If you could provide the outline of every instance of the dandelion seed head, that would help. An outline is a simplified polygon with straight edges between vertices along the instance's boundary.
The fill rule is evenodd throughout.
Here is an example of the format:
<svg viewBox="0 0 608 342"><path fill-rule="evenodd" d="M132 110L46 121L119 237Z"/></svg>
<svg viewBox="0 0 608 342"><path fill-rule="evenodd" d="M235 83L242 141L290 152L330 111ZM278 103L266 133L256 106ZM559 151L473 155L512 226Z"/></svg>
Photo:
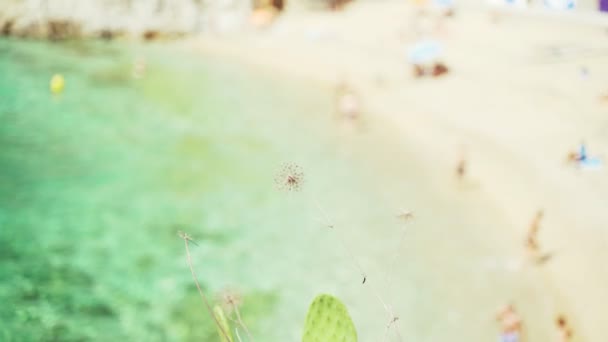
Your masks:
<svg viewBox="0 0 608 342"><path fill-rule="evenodd" d="M413 212L407 210L403 210L396 216L400 219L404 221L408 221L414 218Z"/></svg>
<svg viewBox="0 0 608 342"><path fill-rule="evenodd" d="M218 294L218 300L223 309L228 315L238 308L243 303L242 297L239 292L238 292L233 289L227 288L223 290Z"/></svg>
<svg viewBox="0 0 608 342"><path fill-rule="evenodd" d="M304 175L301 167L296 164L292 163L287 163L282 166L280 170L275 177L275 184L279 190L294 191L300 190L304 179Z"/></svg>
<svg viewBox="0 0 608 342"><path fill-rule="evenodd" d="M193 243L193 244L198 246L198 243L195 242L189 234L184 232L180 230L179 230L177 234L177 235L187 243L189 242Z"/></svg>

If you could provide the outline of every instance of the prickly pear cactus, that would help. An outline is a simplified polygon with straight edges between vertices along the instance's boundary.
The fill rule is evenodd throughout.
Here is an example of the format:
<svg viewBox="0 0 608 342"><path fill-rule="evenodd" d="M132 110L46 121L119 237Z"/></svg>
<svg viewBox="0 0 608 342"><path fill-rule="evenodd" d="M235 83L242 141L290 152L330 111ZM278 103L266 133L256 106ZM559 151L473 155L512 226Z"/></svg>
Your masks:
<svg viewBox="0 0 608 342"><path fill-rule="evenodd" d="M218 333L222 342L233 342L233 339L230 330L230 328L223 311L221 307L216 305L213 309L215 315L224 332L227 334L228 340L226 337L222 332L218 326Z"/></svg>
<svg viewBox="0 0 608 342"><path fill-rule="evenodd" d="M302 342L357 342L357 333L351 318L344 304L337 298L327 294L321 294L314 299L307 314L302 340Z"/></svg>

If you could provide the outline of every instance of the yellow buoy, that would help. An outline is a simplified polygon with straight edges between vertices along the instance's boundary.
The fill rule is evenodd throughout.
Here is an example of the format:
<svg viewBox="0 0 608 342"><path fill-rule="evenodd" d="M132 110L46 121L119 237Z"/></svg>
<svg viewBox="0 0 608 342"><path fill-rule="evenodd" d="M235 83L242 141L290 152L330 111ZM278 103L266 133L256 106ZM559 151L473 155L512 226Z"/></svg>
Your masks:
<svg viewBox="0 0 608 342"><path fill-rule="evenodd" d="M56 74L51 78L50 85L50 89L53 94L57 94L61 93L64 89L65 85L65 81L63 76L60 74Z"/></svg>

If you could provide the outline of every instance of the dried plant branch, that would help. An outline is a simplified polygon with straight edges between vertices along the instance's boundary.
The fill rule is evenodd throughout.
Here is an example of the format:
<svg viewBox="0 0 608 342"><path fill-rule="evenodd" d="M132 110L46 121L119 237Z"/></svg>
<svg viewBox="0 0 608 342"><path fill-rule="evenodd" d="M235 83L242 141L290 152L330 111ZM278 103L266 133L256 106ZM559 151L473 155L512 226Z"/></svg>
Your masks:
<svg viewBox="0 0 608 342"><path fill-rule="evenodd" d="M197 245L187 233L180 231L179 230L178 234L184 241L187 257L187 261L191 274L196 286L200 296L207 310L213 319L216 325L226 340L227 341L231 340L229 336L220 323L213 310L198 281L197 277L194 270L190 251L189 246L189 241Z"/></svg>
<svg viewBox="0 0 608 342"><path fill-rule="evenodd" d="M244 323L241 317L240 312L236 304L233 303L234 312L236 313L237 319L238 324L240 325L247 335L249 340L252 342L254 341L254 340L249 330Z"/></svg>

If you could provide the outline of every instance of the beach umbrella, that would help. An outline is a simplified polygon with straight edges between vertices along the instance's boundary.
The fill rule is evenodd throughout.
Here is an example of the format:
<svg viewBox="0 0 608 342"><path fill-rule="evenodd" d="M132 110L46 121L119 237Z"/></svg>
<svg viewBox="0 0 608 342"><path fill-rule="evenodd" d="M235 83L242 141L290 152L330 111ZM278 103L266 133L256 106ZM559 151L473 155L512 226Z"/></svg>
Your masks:
<svg viewBox="0 0 608 342"><path fill-rule="evenodd" d="M433 4L437 7L443 9L450 9L454 7L454 0L433 0Z"/></svg>
<svg viewBox="0 0 608 342"><path fill-rule="evenodd" d="M415 64L423 64L432 62L438 59L442 55L443 51L441 44L439 42L432 40L425 40L417 43L408 49L408 59L410 63Z"/></svg>

